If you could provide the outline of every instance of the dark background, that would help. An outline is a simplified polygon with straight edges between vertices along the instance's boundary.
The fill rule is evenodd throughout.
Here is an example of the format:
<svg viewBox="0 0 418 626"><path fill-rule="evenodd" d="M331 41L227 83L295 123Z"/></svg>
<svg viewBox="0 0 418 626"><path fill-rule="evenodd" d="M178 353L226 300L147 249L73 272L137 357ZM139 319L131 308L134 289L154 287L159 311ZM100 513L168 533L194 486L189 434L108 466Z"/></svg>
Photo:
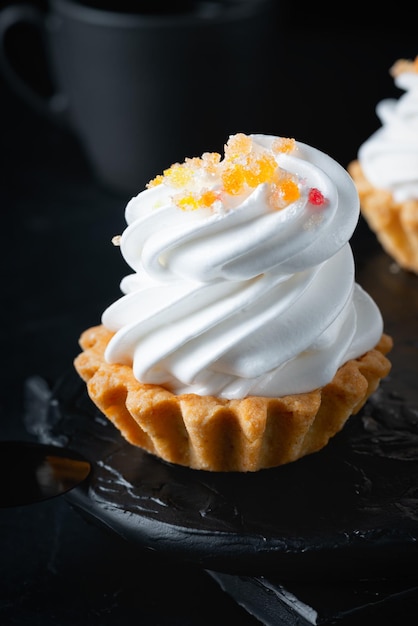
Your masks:
<svg viewBox="0 0 418 626"><path fill-rule="evenodd" d="M53 385L71 366L78 349L78 336L86 327L98 323L103 309L119 295L119 281L127 270L110 240L124 228L124 208L129 197L96 181L77 137L67 128L57 126L30 109L0 77L0 207L2 220L0 269L2 292L0 422L0 439L28 438L23 424L25 379L38 375ZM154 554L137 553L119 539L85 522L62 498L35 505L0 510L0 623L6 625L112 625L128 623L177 626L238 624L248 626L258 623L221 591L205 573L164 560ZM322 5L278 2L272 53L266 58L268 94L260 110L241 108L235 131L260 132L293 137L321 149L345 166L356 156L359 145L380 125L374 107L381 98L399 95L388 70L398 58L414 58L418 52L416 32L406 14L385 16L381 7L366 18L364 4L335 5L323 10ZM25 45L20 48L20 64L45 94L51 87L43 77L41 55L26 52L37 39L28 30ZM248 75L249 89L258 67L249 66ZM179 161L185 156L179 147Z"/></svg>

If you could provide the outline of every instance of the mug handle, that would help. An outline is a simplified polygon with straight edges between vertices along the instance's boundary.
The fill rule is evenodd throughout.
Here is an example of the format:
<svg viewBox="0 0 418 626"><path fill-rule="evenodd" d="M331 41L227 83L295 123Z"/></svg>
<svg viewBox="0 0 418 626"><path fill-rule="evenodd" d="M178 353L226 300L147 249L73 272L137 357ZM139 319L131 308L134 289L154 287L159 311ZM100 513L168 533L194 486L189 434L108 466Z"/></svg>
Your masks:
<svg viewBox="0 0 418 626"><path fill-rule="evenodd" d="M42 46L46 52L46 18L44 13L36 7L29 4L7 6L0 11L0 68L5 79L13 90L37 112L55 121L67 124L68 107L65 95L57 91L50 96L44 96L33 87L21 72L14 67L11 56L7 48L7 39L13 27L26 24L32 26L40 34ZM44 66L45 76L49 76L49 68ZM25 55L31 54L31 50L25 50Z"/></svg>

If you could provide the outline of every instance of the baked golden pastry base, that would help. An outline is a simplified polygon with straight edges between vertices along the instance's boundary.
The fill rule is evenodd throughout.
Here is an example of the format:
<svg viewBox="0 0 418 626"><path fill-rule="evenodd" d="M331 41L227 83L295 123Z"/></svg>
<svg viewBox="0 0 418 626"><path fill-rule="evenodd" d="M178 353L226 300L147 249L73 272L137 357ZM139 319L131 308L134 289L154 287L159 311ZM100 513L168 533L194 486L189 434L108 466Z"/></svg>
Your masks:
<svg viewBox="0 0 418 626"><path fill-rule="evenodd" d="M366 178L358 160L349 163L348 170L356 185L359 195L362 213L384 249L402 268L418 273L418 200L412 200L397 204L389 191L374 188Z"/></svg>
<svg viewBox="0 0 418 626"><path fill-rule="evenodd" d="M321 449L342 428L349 416L358 412L384 376L390 371L391 364L385 356L392 348L392 339L383 333L379 344L360 358L348 362L340 368L332 381L323 388L307 393L275 398L251 396L238 401L191 394L175 395L161 386L140 383L134 378L131 366L106 363L104 359L104 349L113 334L100 325L86 330L79 340L83 350L74 361L75 368L87 385L88 394L97 407L111 420L127 441L169 462L201 470L251 472L288 463Z"/></svg>

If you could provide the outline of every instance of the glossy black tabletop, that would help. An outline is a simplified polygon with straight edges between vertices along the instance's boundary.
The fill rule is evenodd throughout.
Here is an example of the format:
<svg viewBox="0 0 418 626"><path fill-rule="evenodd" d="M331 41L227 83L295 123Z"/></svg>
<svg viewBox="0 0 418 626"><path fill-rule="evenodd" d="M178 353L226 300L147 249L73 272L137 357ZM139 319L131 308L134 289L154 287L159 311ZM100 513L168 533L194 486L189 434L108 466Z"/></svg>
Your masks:
<svg viewBox="0 0 418 626"><path fill-rule="evenodd" d="M368 582L359 579L321 583L317 580L282 580L276 573L234 574L234 566L214 570L176 553L150 549L117 533L112 527L93 518L75 498L60 497L37 504L0 509L0 624L7 626L118 626L134 622L143 626L242 626L329 623L338 615L341 624L370 624L370 610L376 623L411 622L418 608L418 581L406 571L387 580ZM85 328L98 322L103 309L119 295L119 281L127 269L109 241L124 228L124 208L130 195L107 188L95 179L78 140L70 130L55 125L30 110L0 77L0 202L2 222L1 265L2 289L0 439L36 439L28 424L33 424L34 398L29 398L31 414L28 419L28 390L35 381L51 390L66 376L78 351L78 336ZM397 94L387 70L398 57L414 58L417 53L416 40L408 29L357 27L354 17L341 29L337 21L300 23L301 17L288 10L277 24L277 44L269 61L272 95L262 119L253 109L244 112L241 130L291 136L322 149L345 165L356 156L357 146L379 125L374 110L377 100ZM414 299L404 302L395 295L418 286L416 278L395 269L361 219L352 243L364 287L374 296L389 321L388 331L409 351L409 362L401 377L395 370L396 394L391 396L394 403L413 392L408 420L416 410L417 349L418 333L406 337L406 326L397 325L398 312L414 305ZM41 422L50 398L39 398L38 410ZM408 519L418 515L411 495ZM400 366L400 351L393 354L394 367ZM388 300L380 295L387 289L393 296ZM414 455L414 448L408 439L408 453ZM412 308L408 319L418 319Z"/></svg>

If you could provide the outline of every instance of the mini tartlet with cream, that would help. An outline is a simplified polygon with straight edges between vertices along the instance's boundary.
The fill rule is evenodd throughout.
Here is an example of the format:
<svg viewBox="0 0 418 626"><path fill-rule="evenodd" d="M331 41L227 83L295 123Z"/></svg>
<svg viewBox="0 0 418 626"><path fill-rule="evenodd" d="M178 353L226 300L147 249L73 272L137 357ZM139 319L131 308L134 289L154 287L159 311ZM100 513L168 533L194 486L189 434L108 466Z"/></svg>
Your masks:
<svg viewBox="0 0 418 626"><path fill-rule="evenodd" d="M391 67L390 71L396 86L406 91L399 99L387 98L378 103L376 110L382 126L359 147L357 158L349 164L348 169L356 184L360 199L362 213L383 248L403 269L418 273L418 56L413 60L400 59Z"/></svg>
<svg viewBox="0 0 418 626"><path fill-rule="evenodd" d="M86 383L90 397L129 442L166 461L200 470L249 472L292 462L325 446L352 414L357 413L390 370L391 337L384 333L382 316L374 301L355 281L354 259L348 242L359 218L359 198L350 175L336 161L315 148L288 138L238 134L229 137L223 154L207 153L172 165L126 205L127 228L115 240L132 272L121 281L122 296L105 310L100 324L85 331L79 340L83 351L75 358L75 368Z"/></svg>

